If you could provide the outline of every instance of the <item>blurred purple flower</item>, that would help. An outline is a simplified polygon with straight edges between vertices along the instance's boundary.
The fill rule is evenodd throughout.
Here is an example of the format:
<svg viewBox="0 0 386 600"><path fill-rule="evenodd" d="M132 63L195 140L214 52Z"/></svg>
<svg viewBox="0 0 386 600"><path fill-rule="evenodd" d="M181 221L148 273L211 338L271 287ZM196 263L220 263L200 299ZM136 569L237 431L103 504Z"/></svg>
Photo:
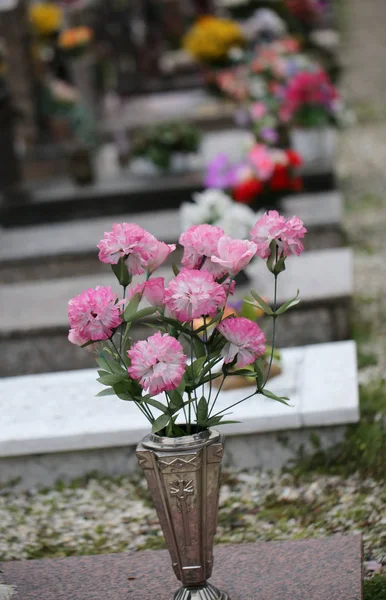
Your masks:
<svg viewBox="0 0 386 600"><path fill-rule="evenodd" d="M277 131L274 129L269 127L265 127L260 130L259 135L262 140L267 143L273 144L277 143L277 142L279 138Z"/></svg>
<svg viewBox="0 0 386 600"><path fill-rule="evenodd" d="M220 152L207 166L207 170L204 181L205 186L213 188L218 188L222 189L231 187L235 184L238 170L238 166L232 165L227 155Z"/></svg>

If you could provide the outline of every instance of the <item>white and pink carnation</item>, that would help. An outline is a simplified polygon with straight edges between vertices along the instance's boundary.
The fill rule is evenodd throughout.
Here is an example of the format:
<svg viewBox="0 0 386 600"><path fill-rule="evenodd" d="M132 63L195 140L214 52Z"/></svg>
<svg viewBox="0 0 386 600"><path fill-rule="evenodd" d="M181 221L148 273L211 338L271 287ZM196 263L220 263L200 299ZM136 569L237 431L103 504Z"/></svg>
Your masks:
<svg viewBox="0 0 386 600"><path fill-rule="evenodd" d="M121 303L118 302L117 294L113 292L111 286L97 286L95 289L89 288L69 301L68 312L69 321L71 329L69 336L69 340L73 343L80 345L89 341L105 340L111 337L113 331L121 324L122 320L120 315L121 311Z"/></svg>
<svg viewBox="0 0 386 600"><path fill-rule="evenodd" d="M204 316L213 316L219 309L224 307L226 302L226 293L223 286L216 282L211 274L207 271L185 268L171 281L165 291L165 303L172 315L182 322L186 322Z"/></svg>
<svg viewBox="0 0 386 600"><path fill-rule="evenodd" d="M229 236L224 235L219 239L216 252L211 256L211 261L219 265L228 273L235 275L246 267L255 255L257 250L257 247L255 243L248 240L242 240L234 239Z"/></svg>
<svg viewBox="0 0 386 600"><path fill-rule="evenodd" d="M184 252L182 260L182 264L189 269L202 269L211 272L215 278L221 277L225 274L222 268L212 263L210 259L212 255L216 253L219 239L224 235L224 230L217 226L205 224L194 225L181 234L179 242L184 248Z"/></svg>
<svg viewBox="0 0 386 600"><path fill-rule="evenodd" d="M251 237L257 246L256 255L260 256L261 258L266 259L270 256L270 245L273 240L279 241L284 234L286 229L286 219L274 210L272 210L265 213L255 224L251 232Z"/></svg>
<svg viewBox="0 0 386 600"><path fill-rule="evenodd" d="M279 243L279 248L282 247L282 252L284 256L293 255L299 256L304 250L303 244L301 241L304 237L307 231L302 222L298 217L294 216L292 218L287 220L285 234L282 239Z"/></svg>
<svg viewBox="0 0 386 600"><path fill-rule="evenodd" d="M224 320L217 326L217 330L222 334L227 341L222 351L222 355L225 363L231 363L236 358L236 367L241 368L253 363L265 353L265 345L266 339L264 334L256 323L244 317L231 317Z"/></svg>
<svg viewBox="0 0 386 600"><path fill-rule="evenodd" d="M139 226L133 223L123 223L119 224L114 224L111 232L106 232L103 238L98 245L99 251L99 258L102 262L110 264L117 264L122 257L124 260L129 272L133 275L144 273L147 268L151 273L161 264L165 261L168 255L176 247L158 241L154 236Z"/></svg>
<svg viewBox="0 0 386 600"><path fill-rule="evenodd" d="M139 341L133 345L127 353L132 365L128 366L128 373L133 379L138 380L142 388L152 395L155 395L165 391L169 391L177 388L182 380L185 370L187 358L180 343L174 338L168 335L158 332L146 340Z"/></svg>

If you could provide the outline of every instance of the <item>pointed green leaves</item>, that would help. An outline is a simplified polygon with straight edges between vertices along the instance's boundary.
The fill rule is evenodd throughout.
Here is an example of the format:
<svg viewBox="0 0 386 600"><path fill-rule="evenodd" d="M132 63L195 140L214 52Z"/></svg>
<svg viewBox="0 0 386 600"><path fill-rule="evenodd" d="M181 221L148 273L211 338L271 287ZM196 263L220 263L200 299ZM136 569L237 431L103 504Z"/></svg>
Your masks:
<svg viewBox="0 0 386 600"><path fill-rule="evenodd" d="M207 426L208 412L208 405L207 401L203 395L198 402L197 413L197 421L200 426L205 427Z"/></svg>
<svg viewBox="0 0 386 600"><path fill-rule="evenodd" d="M170 415L168 414L161 414L154 422L152 425L152 433L157 433L166 427L170 420Z"/></svg>
<svg viewBox="0 0 386 600"><path fill-rule="evenodd" d="M130 319L130 321L134 321L145 318L155 313L158 309L157 307L146 307L136 312Z"/></svg>
<svg viewBox="0 0 386 600"><path fill-rule="evenodd" d="M97 397L101 397L111 395L115 395L115 392L113 388L109 387L109 388L104 389L97 393L96 396Z"/></svg>
<svg viewBox="0 0 386 600"><path fill-rule="evenodd" d="M282 397L280 397L276 395L268 390L264 389L260 390L260 392L262 395L266 396L266 397L284 404L288 406L289 406L289 398L284 396Z"/></svg>
<svg viewBox="0 0 386 600"><path fill-rule="evenodd" d="M141 299L141 295L137 292L131 299L124 311L123 318L125 322L129 322L133 320L133 318L136 313Z"/></svg>
<svg viewBox="0 0 386 600"><path fill-rule="evenodd" d="M280 315L282 314L292 307L296 305L300 302L299 295L299 290L297 290L297 293L295 297L283 303L275 312L276 315Z"/></svg>
<svg viewBox="0 0 386 600"><path fill-rule="evenodd" d="M264 313L270 316L274 314L268 303L260 296L253 290L251 290L251 294L255 300L257 304L258 308L259 308L264 311Z"/></svg>

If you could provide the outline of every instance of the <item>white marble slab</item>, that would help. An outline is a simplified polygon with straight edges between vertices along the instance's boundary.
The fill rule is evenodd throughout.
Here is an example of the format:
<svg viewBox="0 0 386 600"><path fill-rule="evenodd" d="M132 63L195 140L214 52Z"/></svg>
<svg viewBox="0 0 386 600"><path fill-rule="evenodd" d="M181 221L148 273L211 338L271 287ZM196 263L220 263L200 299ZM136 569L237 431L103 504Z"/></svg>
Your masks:
<svg viewBox="0 0 386 600"><path fill-rule="evenodd" d="M149 430L149 424L133 403L120 400L114 396L100 397L94 396L102 387L96 380L96 369L26 376L0 379L0 457L11 457L101 448L124 447L136 444ZM234 408L232 418L242 422L221 428L229 436L285 430L296 430L309 425L321 426L355 422L359 417L355 347L355 342L349 341L282 350L282 374L269 382L268 388L275 393L289 396L292 402L290 407L261 396L256 396ZM252 393L250 388L222 392L216 411Z"/></svg>
<svg viewBox="0 0 386 600"><path fill-rule="evenodd" d="M127 222L134 222L153 233L157 238L169 242L176 242L181 232L179 210L172 209L149 213L123 214L112 217L105 217L77 220L61 223L38 225L0 230L0 262L53 256L90 254L94 252L97 257L97 243L103 236L104 232L111 230L112 223ZM303 220L307 228L311 229L317 227L338 227L342 224L343 208L343 202L341 193L335 191L315 194L307 194L296 196L288 196L283 201L284 208L283 213L288 216L296 215Z"/></svg>
<svg viewBox="0 0 386 600"><path fill-rule="evenodd" d="M0 335L8 335L12 333L67 328L67 310L68 300L87 288L99 285L111 285L119 291L115 277L106 266L106 274L55 279L51 281L38 281L0 285L0 305L2 309L0 316ZM352 297L353 288L353 259L352 250L347 248L312 251L303 254L299 257L290 257L287 262L287 270L280 275L278 290L278 302L283 302L294 296L299 288L302 302L333 302L339 299ZM257 260L247 269L252 279L250 286L271 301L273 297L273 278L263 261ZM159 269L159 275L169 279L173 276L171 267ZM244 287L240 292L244 296L246 292Z"/></svg>

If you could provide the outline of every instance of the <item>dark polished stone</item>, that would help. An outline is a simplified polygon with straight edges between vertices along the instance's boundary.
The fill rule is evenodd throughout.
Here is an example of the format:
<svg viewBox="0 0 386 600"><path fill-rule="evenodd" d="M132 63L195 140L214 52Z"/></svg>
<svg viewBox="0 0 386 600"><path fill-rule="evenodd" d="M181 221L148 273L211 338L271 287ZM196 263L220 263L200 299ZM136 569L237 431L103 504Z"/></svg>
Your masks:
<svg viewBox="0 0 386 600"><path fill-rule="evenodd" d="M361 536L333 536L324 539L216 546L214 572L211 582L217 587L228 592L232 600L362 600ZM16 586L20 600L155 600L171 600L172 594L179 586L173 574L168 553L164 551L146 551L135 553L0 563L0 582Z"/></svg>

